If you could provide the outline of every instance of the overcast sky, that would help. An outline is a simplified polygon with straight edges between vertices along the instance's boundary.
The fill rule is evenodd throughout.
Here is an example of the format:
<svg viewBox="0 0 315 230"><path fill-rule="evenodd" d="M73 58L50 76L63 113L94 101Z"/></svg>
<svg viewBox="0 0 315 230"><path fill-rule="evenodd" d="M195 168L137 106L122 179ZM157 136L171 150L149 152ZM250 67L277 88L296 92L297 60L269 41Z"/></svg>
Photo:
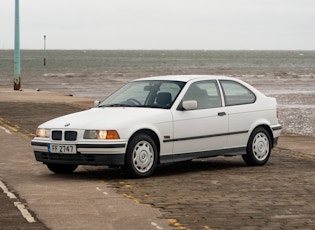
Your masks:
<svg viewBox="0 0 315 230"><path fill-rule="evenodd" d="M315 50L315 0L310 0L20 0L20 38L21 49L43 49L44 43L44 35L48 36L46 40L47 49L205 49L209 50L234 49L256 49L263 50L280 49L295 50L299 49L310 50ZM0 49L14 49L14 0L0 0Z"/></svg>

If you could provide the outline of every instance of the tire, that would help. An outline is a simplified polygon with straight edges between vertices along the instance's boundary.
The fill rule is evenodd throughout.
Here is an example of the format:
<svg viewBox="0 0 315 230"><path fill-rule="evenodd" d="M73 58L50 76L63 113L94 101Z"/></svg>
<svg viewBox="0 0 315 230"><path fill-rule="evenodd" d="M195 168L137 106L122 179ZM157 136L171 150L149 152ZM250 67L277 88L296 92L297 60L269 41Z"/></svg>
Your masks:
<svg viewBox="0 0 315 230"><path fill-rule="evenodd" d="M157 165L157 160L158 156L157 149L156 145L152 138L145 134L138 134L130 139L127 149L125 160L125 165L123 168L125 173L128 177L135 178L141 178L148 177L153 174Z"/></svg>
<svg viewBox="0 0 315 230"><path fill-rule="evenodd" d="M78 165L61 164L47 164L48 169L53 172L57 174L69 174L73 172L78 166Z"/></svg>
<svg viewBox="0 0 315 230"><path fill-rule="evenodd" d="M248 141L247 148L247 154L243 155L242 154L243 159L247 165L252 166L260 166L266 164L269 159L271 152L271 145L272 145L270 136L268 132L263 128L261 127L257 127L252 133Z"/></svg>

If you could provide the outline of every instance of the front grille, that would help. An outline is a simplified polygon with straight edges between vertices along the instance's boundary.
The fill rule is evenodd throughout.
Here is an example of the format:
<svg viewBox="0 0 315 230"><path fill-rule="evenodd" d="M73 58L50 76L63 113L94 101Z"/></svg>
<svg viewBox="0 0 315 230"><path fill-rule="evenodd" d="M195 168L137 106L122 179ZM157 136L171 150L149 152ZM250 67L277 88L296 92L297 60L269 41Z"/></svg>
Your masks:
<svg viewBox="0 0 315 230"><path fill-rule="evenodd" d="M77 132L75 131L65 131L64 134L64 140L69 141L76 141L77 137ZM61 131L52 131L52 140L60 140L58 141L62 140L63 134L63 132Z"/></svg>
<svg viewBox="0 0 315 230"><path fill-rule="evenodd" d="M62 140L62 131L52 131L52 139L55 140Z"/></svg>
<svg viewBox="0 0 315 230"><path fill-rule="evenodd" d="M75 131L65 131L65 140L68 141L75 141L77 138L77 132Z"/></svg>

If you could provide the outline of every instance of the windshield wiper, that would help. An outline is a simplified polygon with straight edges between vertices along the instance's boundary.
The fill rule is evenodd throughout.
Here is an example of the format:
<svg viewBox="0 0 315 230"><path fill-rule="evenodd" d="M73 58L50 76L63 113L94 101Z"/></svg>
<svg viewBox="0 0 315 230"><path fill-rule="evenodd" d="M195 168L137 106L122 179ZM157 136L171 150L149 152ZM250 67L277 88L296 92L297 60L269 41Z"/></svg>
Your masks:
<svg viewBox="0 0 315 230"><path fill-rule="evenodd" d="M131 105L123 104L115 103L117 104L113 104L101 105L97 107L131 107Z"/></svg>
<svg viewBox="0 0 315 230"><path fill-rule="evenodd" d="M134 107L149 108L158 108L165 109L164 107L157 105L132 105L124 104L117 103L113 104L109 104L103 105L99 105L98 108L107 107Z"/></svg>

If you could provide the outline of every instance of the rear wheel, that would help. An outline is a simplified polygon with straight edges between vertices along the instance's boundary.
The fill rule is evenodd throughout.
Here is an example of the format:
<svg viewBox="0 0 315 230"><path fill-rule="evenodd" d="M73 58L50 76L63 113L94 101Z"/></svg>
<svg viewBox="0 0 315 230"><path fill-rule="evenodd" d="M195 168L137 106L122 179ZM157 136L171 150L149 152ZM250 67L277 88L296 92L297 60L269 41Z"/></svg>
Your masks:
<svg viewBox="0 0 315 230"><path fill-rule="evenodd" d="M242 156L245 163L251 166L258 166L266 164L270 156L271 152L271 139L269 134L264 128L260 127L254 130L250 136L247 146L247 154L243 155Z"/></svg>
<svg viewBox="0 0 315 230"><path fill-rule="evenodd" d="M53 172L57 174L68 174L73 172L78 166L79 165L59 164L47 164L48 169Z"/></svg>
<svg viewBox="0 0 315 230"><path fill-rule="evenodd" d="M147 177L151 175L155 170L157 163L157 159L158 155L157 150L155 143L149 135L143 134L139 134L133 137L132 137L128 145L126 154L124 170L128 177L138 178Z"/></svg>

